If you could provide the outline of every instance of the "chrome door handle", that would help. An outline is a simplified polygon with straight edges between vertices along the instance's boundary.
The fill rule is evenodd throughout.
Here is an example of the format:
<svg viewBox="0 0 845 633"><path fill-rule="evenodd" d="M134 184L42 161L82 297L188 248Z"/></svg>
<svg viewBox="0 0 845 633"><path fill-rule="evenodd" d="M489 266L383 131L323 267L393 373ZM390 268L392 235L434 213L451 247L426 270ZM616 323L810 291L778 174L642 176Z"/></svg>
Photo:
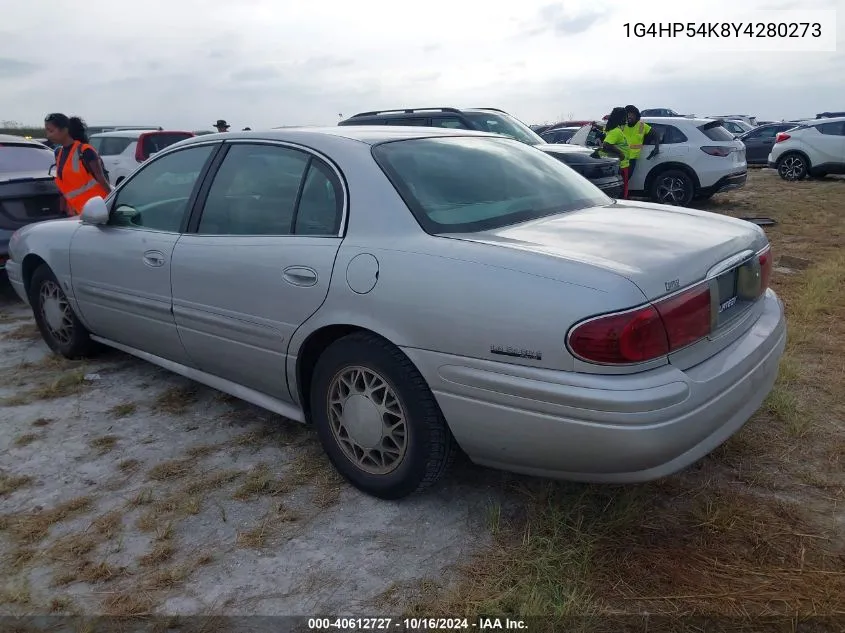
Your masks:
<svg viewBox="0 0 845 633"><path fill-rule="evenodd" d="M153 267L159 267L163 265L165 261L164 254L160 252L156 251L146 251L143 256L143 260L146 265Z"/></svg>
<svg viewBox="0 0 845 633"><path fill-rule="evenodd" d="M290 266L283 271L283 277L289 284L300 286L312 286L316 284L318 280L318 276L316 271L308 267L300 266Z"/></svg>

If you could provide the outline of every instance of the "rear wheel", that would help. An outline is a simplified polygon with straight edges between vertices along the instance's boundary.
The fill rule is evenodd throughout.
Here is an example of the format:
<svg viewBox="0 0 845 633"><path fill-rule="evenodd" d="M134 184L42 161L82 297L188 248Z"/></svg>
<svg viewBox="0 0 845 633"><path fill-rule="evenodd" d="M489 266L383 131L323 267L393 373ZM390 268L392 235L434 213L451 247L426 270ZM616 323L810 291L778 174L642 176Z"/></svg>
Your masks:
<svg viewBox="0 0 845 633"><path fill-rule="evenodd" d="M59 282L52 271L46 264L42 264L33 274L29 287L29 300L32 307L35 320L43 339L54 352L72 359L91 355L96 349L96 343L91 340L89 332L76 316Z"/></svg>
<svg viewBox="0 0 845 633"><path fill-rule="evenodd" d="M791 153L785 155L779 159L777 166L778 172L781 178L788 181L798 181L802 180L808 175L809 167L807 161L802 155L795 153Z"/></svg>
<svg viewBox="0 0 845 633"><path fill-rule="evenodd" d="M385 499L398 499L430 486L439 479L455 456L455 443L434 397L421 374L400 350L380 337L367 333L356 333L340 339L327 348L318 361L314 371L310 396L312 419L325 451L338 471L357 488L368 494Z"/></svg>
<svg viewBox="0 0 845 633"><path fill-rule="evenodd" d="M663 204L682 206L686 206L692 201L694 194L694 183L690 175L681 170L669 169L658 174L651 183L650 192L650 196L653 201Z"/></svg>

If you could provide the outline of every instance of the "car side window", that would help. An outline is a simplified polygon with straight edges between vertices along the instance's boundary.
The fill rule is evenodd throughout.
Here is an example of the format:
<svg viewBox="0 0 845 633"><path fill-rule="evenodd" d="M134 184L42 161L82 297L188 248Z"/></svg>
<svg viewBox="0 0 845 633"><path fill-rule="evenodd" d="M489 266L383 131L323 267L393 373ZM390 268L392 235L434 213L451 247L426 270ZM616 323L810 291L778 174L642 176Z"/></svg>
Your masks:
<svg viewBox="0 0 845 633"><path fill-rule="evenodd" d="M830 122L814 126L820 133L825 135L840 136L845 135L845 122Z"/></svg>
<svg viewBox="0 0 845 633"><path fill-rule="evenodd" d="M121 154L133 141L133 139L124 137L103 137L100 146L98 153L102 156L113 156Z"/></svg>
<svg viewBox="0 0 845 633"><path fill-rule="evenodd" d="M291 235L297 201L310 158L306 152L286 147L267 145L238 144L230 147L211 185L198 226L198 233L206 235Z"/></svg>
<svg viewBox="0 0 845 633"><path fill-rule="evenodd" d="M181 150L164 156L147 164L128 179L119 190L112 205L109 225L127 228L136 228L170 232L179 232L188 210L188 204L201 172L216 146L206 145Z"/></svg>
<svg viewBox="0 0 845 633"><path fill-rule="evenodd" d="M765 139L774 138L780 130L776 126L768 127L753 131L749 136L749 138L754 138Z"/></svg>
<svg viewBox="0 0 845 633"><path fill-rule="evenodd" d="M437 117L432 119L432 126L454 129L469 129L463 122L462 120L456 117Z"/></svg>
<svg viewBox="0 0 845 633"><path fill-rule="evenodd" d="M427 119L423 118L394 118L385 120L385 125L400 126L427 126Z"/></svg>
<svg viewBox="0 0 845 633"><path fill-rule="evenodd" d="M294 233L298 235L325 236L337 236L339 231L343 206L343 193L342 185L335 172L327 165L317 158L312 158L295 214Z"/></svg>
<svg viewBox="0 0 845 633"><path fill-rule="evenodd" d="M663 124L651 124L652 129L657 133L661 145L670 144L675 144L687 142L687 137L675 126Z"/></svg>

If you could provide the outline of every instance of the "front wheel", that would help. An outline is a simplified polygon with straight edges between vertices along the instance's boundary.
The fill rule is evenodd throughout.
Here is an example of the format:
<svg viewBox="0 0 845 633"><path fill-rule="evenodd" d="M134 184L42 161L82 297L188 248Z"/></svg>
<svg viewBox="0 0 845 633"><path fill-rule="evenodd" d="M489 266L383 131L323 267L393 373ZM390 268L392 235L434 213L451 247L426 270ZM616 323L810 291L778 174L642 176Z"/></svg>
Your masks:
<svg viewBox="0 0 845 633"><path fill-rule="evenodd" d="M694 194L694 184L692 178L682 170L670 170L659 173L654 179L650 188L650 195L653 201L662 204L680 206L686 206L692 201Z"/></svg>
<svg viewBox="0 0 845 633"><path fill-rule="evenodd" d="M411 362L399 349L380 337L367 333L356 333L343 338L330 345L319 359L314 371L310 399L312 419L323 447L334 466L353 485L367 494L384 499L398 499L430 486L440 478L454 457L455 443L435 399L423 377Z"/></svg>
<svg viewBox="0 0 845 633"><path fill-rule="evenodd" d="M52 271L46 264L42 264L33 274L29 287L29 298L36 323L43 338L52 351L71 359L89 356L96 350L96 344L91 340L89 332L76 316L59 282Z"/></svg>
<svg viewBox="0 0 845 633"><path fill-rule="evenodd" d="M792 181L799 181L804 179L808 174L809 167L804 157L798 154L787 154L780 159L777 165L778 173L783 180Z"/></svg>

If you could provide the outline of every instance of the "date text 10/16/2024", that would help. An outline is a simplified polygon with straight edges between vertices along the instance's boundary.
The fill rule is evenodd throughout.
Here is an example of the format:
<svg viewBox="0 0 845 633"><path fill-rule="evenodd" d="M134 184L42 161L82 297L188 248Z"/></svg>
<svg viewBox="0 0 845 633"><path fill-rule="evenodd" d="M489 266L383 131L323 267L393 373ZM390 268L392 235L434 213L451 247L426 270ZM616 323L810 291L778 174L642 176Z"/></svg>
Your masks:
<svg viewBox="0 0 845 633"><path fill-rule="evenodd" d="M307 624L308 630L377 631L434 631L467 630L493 631L500 630L524 630L528 628L524 620L517 619L493 617L465 618L418 618L359 617L355 618L309 618Z"/></svg>

